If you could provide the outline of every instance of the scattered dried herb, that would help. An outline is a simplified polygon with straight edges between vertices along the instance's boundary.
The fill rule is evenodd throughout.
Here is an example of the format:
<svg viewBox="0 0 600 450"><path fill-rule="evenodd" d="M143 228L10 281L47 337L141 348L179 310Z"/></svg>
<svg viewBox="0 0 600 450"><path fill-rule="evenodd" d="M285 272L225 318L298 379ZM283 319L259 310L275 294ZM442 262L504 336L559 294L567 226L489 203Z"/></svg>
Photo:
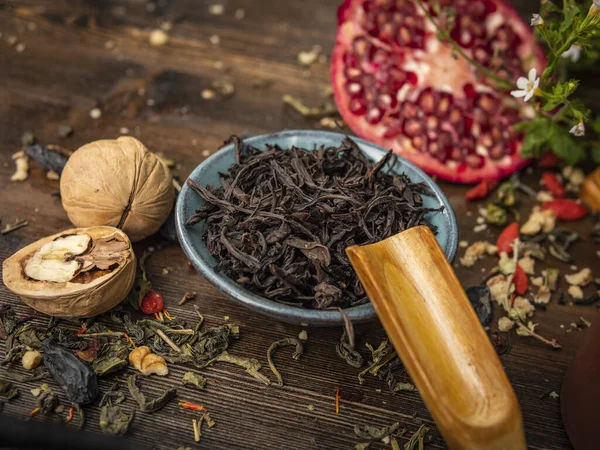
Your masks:
<svg viewBox="0 0 600 450"><path fill-rule="evenodd" d="M41 392L37 399L37 407L42 414L48 414L54 412L55 408L59 405L60 401L58 395L50 389L48 385L45 384L40 387Z"/></svg>
<svg viewBox="0 0 600 450"><path fill-rule="evenodd" d="M414 433L410 439L404 446L403 450L413 450L418 445L419 450L422 450L424 443L424 437L430 429L424 425L421 425L419 429Z"/></svg>
<svg viewBox="0 0 600 450"><path fill-rule="evenodd" d="M355 435L361 439L380 440L384 438L388 437L395 432L400 428L400 423L396 422L391 425L382 427L380 428L375 426L365 425L354 425L354 431Z"/></svg>
<svg viewBox="0 0 600 450"><path fill-rule="evenodd" d="M99 423L102 432L107 435L117 435L121 436L126 434L132 421L133 421L135 414L135 410L132 410L131 416L124 413L120 406L114 406L106 405L101 407Z"/></svg>
<svg viewBox="0 0 600 450"><path fill-rule="evenodd" d="M23 221L19 221L14 224L7 224L0 232L0 234L4 235L17 230L26 226L28 226L28 222L24 220Z"/></svg>
<svg viewBox="0 0 600 450"><path fill-rule="evenodd" d="M4 399L9 401L19 396L19 392L18 390L11 382L0 380L0 397Z"/></svg>
<svg viewBox="0 0 600 450"><path fill-rule="evenodd" d="M80 360L66 348L60 346L50 339L43 341L42 347L44 354L44 363L50 372L53 378L65 393L68 400L73 403L80 404L87 404L92 402L97 397L99 393L96 375L90 366Z"/></svg>
<svg viewBox="0 0 600 450"><path fill-rule="evenodd" d="M42 366L38 366L37 368L32 371L25 374L21 374L16 372L12 372L7 374L12 380L23 383L42 380L51 374L46 368Z"/></svg>
<svg viewBox="0 0 600 450"><path fill-rule="evenodd" d="M137 380L136 375L130 375L127 382L130 393L139 405L142 412L151 413L155 412L163 408L170 400L176 396L177 392L175 388L168 389L155 399L147 400L144 394L142 393L137 385Z"/></svg>
<svg viewBox="0 0 600 450"><path fill-rule="evenodd" d="M120 341L109 343L105 343L100 350L92 363L92 369L100 377L125 369L128 365L128 359L129 350L128 345Z"/></svg>
<svg viewBox="0 0 600 450"><path fill-rule="evenodd" d="M412 183L406 175L392 172L396 158L390 151L375 165L363 155L355 142L346 137L339 147L323 147L312 151L295 147L285 151L276 146L267 146L265 153L244 143L234 135L229 141L235 143L236 161L221 178L221 186L217 188L200 186L190 179L187 183L206 201L187 222L188 227L205 220L203 236L210 252L218 261L216 269L256 294L280 302L300 307L323 309L334 307L347 307L366 303L368 299L345 253L349 245L374 243L415 225L428 225L435 231L426 218L427 213L440 210L423 207L423 196L431 194L424 183Z"/></svg>
<svg viewBox="0 0 600 450"><path fill-rule="evenodd" d="M295 346L295 350L291 357L295 360L297 360L300 358L304 351L303 343L299 340L295 338L286 338L272 343L267 352L267 360L270 368L277 380L277 386L283 386L283 379L280 373L277 369L273 361L273 355L278 348L286 346Z"/></svg>
<svg viewBox="0 0 600 450"><path fill-rule="evenodd" d="M355 445L355 450L366 450L369 448L370 444L370 442L367 442L363 443L359 443Z"/></svg>
<svg viewBox="0 0 600 450"><path fill-rule="evenodd" d="M364 376L368 373L377 376L378 372L385 366L391 363L398 356L388 340L383 340L376 350L369 344L366 346L371 350L372 356L372 360L367 368L362 371L358 376L359 383L364 384Z"/></svg>
<svg viewBox="0 0 600 450"><path fill-rule="evenodd" d="M0 339L6 339L8 335L12 334L15 330L17 326L17 318L16 314L11 306L7 305L3 305L0 309Z"/></svg>
<svg viewBox="0 0 600 450"><path fill-rule="evenodd" d="M204 390L206 383L206 378L198 374L192 372L188 372L184 374L182 380L182 384L189 386L193 386L200 390Z"/></svg>
<svg viewBox="0 0 600 450"><path fill-rule="evenodd" d="M0 366L3 366L15 361L20 361L25 352L29 350L28 346L21 344L10 347L12 348L6 352L4 360L0 362Z"/></svg>
<svg viewBox="0 0 600 450"><path fill-rule="evenodd" d="M359 368L363 366L364 362L363 356L355 350L355 337L353 325L346 313L340 308L338 308L344 320L345 327L339 341L336 346L336 350L339 356L347 362L351 367Z"/></svg>
<svg viewBox="0 0 600 450"><path fill-rule="evenodd" d="M118 382L115 382L105 393L102 397L99 406L101 407L105 405L117 405L122 403L126 400L125 394L118 389Z"/></svg>
<svg viewBox="0 0 600 450"><path fill-rule="evenodd" d="M227 351L223 351L223 352L211 360L207 365L211 364L214 362L224 362L234 364L245 369L246 372L252 376L266 385L270 385L270 380L264 375L260 372L261 366L258 360L251 358L234 355L229 354Z"/></svg>
<svg viewBox="0 0 600 450"><path fill-rule="evenodd" d="M129 302L134 309L139 310L143 300L146 295L152 288L148 273L146 270L145 266L147 258L152 254L146 250L138 260L138 267L135 280L134 285L129 295ZM132 334L128 332L128 334Z"/></svg>

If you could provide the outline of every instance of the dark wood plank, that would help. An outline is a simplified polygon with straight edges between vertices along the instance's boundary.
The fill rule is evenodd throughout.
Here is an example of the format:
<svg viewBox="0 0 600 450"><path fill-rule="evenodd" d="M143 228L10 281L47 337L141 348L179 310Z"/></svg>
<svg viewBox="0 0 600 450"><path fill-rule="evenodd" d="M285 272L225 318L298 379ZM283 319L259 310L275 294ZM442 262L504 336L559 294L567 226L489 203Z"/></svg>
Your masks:
<svg viewBox="0 0 600 450"><path fill-rule="evenodd" d="M328 64L316 65L307 71L296 64L296 54L319 43L327 55L333 46L336 2L299 2L228 0L223 16L209 15L209 2L185 1L157 2L151 12L146 1L75 2L59 1L21 1L0 5L0 189L3 223L26 218L31 226L0 238L0 256L3 260L25 244L70 226L59 200L51 195L59 186L35 166L25 183L9 182L13 167L10 154L19 149L21 132L31 129L42 142L59 143L73 150L91 140L117 137L124 126L154 151L161 151L178 162L175 173L183 178L232 133L261 134L287 128L310 128L318 126L282 106L281 97L289 93L317 106L329 81ZM418 427L411 418L415 412L428 426L435 427L417 392L390 395L381 381L371 380L359 386L355 371L338 358L333 347L341 330L310 329L306 355L296 363L284 350L276 356L286 384L283 388L265 387L237 369L222 364L202 371L208 379L208 391L200 394L178 385L180 398L205 404L218 424L203 436L201 446L193 446L191 414L172 403L158 414L138 414L128 436L159 449L174 449L180 445L216 449L315 449L352 448L357 441L351 428L358 423L384 425L398 420L413 433ZM566 332L581 315L593 322L599 317L596 308L552 304L535 315L541 334L557 337L564 349L556 352L529 338L515 337L511 353L501 358L522 406L529 447L537 449L571 449L561 422L558 401L539 396L549 390L557 390L584 332ZM272 322L230 303L200 276L189 270L183 252L175 245L157 251L149 262L155 285L163 294L171 313L193 321L192 305L176 306L183 292L194 290L200 293L197 303L210 325L223 323L225 315L242 327L242 338L232 346L232 352L254 357L266 363L266 350L272 341L299 333L300 328ZM462 240L496 239L497 230L473 233L478 205L465 204L463 187L443 184L459 219ZM21 399L6 406L2 413L23 418L36 404L27 391L38 383L28 383L21 388ZM203 100L201 91L223 77L233 82L236 90L234 97ZM143 379L145 392L154 393L179 382L186 369L173 365L167 379ZM152 48L147 41L149 31L166 21L174 22L166 47ZM464 286L479 284L483 269L489 269L491 258L472 270L455 265ZM580 267L597 267L596 248L583 241L575 246ZM357 327L358 342L377 344L385 335L378 324ZM0 287L0 302L13 304L21 316L32 312L4 287ZM73 125L76 134L63 142L56 137L58 126L66 123ZM88 408L88 430L98 432L98 409ZM15 36L27 47L21 54L6 43L7 36ZM590 219L572 227L587 237L591 228ZM341 389L341 413L334 414L335 388ZM254 89L253 82L268 79L274 82L270 89ZM97 106L104 112L99 120L90 119L88 111ZM446 448L439 434L434 432L434 442L427 448ZM523 14L535 11L535 1L520 4ZM242 21L232 17L239 7L247 13ZM593 106L598 106L600 95L591 87ZM219 47L208 42L212 34L220 37ZM530 184L538 181L539 172L526 176ZM47 320L38 314L34 322L42 324ZM139 251L150 245L151 241L136 246ZM101 382L104 390L113 378ZM162 268L170 269L169 275L162 275ZM133 409L132 399L124 405ZM557 263L563 272L569 267Z"/></svg>

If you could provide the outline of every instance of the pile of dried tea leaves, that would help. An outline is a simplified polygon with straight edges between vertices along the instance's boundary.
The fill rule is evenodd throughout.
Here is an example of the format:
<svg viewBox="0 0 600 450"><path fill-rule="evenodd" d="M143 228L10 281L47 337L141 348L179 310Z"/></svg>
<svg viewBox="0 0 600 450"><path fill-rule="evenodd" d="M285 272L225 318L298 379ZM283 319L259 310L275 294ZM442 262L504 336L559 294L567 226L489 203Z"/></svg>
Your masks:
<svg viewBox="0 0 600 450"><path fill-rule="evenodd" d="M347 246L375 243L413 226L426 225L436 231L427 219L428 213L441 210L423 207L423 196L432 194L425 184L412 182L406 175L392 172L396 159L390 150L376 165L367 159L353 140L347 137L338 147L321 147L312 151L296 147L284 149L269 144L265 152L244 143L234 135L230 139L235 145L236 161L223 176L219 187L203 187L190 180L189 184L206 202L186 223L190 226L205 221L203 236L211 253L218 260L217 269L247 289L261 296L294 306L321 309L340 307L345 308L369 302L365 292L345 253Z"/></svg>

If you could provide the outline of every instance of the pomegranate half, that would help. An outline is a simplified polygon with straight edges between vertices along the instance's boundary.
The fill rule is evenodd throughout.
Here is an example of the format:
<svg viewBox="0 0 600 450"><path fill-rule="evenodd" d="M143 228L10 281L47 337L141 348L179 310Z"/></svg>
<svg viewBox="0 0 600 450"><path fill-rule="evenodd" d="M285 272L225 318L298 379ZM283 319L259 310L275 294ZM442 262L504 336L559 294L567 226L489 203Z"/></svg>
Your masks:
<svg viewBox="0 0 600 450"><path fill-rule="evenodd" d="M333 51L331 71L336 103L343 118L357 135L394 151L415 163L429 173L450 181L461 183L473 183L486 179L500 179L526 165L528 161L520 156L522 136L514 128L515 123L533 117L532 106L495 87L494 81L486 78L449 45L438 40L434 26L414 0L347 0L339 7L336 43ZM451 36L468 56L503 79L513 81L535 67L540 74L546 63L543 52L534 39L531 29L511 6L501 0L423 0L425 7L438 24L451 30Z"/></svg>

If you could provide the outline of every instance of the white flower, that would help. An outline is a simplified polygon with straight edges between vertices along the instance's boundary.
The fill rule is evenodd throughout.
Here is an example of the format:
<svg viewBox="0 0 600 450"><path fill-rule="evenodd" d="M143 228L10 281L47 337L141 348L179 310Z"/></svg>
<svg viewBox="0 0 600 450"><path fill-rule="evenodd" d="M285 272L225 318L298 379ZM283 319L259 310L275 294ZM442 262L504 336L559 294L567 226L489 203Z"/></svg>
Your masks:
<svg viewBox="0 0 600 450"><path fill-rule="evenodd" d="M570 133L576 136L584 136L585 134L585 129L583 121L580 121L577 125L573 126L570 130Z"/></svg>
<svg viewBox="0 0 600 450"><path fill-rule="evenodd" d="M511 91L511 95L517 98L524 97L525 102L529 101L534 94L540 83L540 79L537 75L537 71L534 67L529 71L528 78L523 77L519 77L516 83L519 90Z"/></svg>
<svg viewBox="0 0 600 450"><path fill-rule="evenodd" d="M544 24L544 21L542 17L538 14L533 14L531 20L530 24L532 27L535 26L540 26Z"/></svg>
<svg viewBox="0 0 600 450"><path fill-rule="evenodd" d="M573 44L569 49L561 54L562 58L570 58L573 63L577 62L580 58L582 48L581 46L577 44Z"/></svg>

